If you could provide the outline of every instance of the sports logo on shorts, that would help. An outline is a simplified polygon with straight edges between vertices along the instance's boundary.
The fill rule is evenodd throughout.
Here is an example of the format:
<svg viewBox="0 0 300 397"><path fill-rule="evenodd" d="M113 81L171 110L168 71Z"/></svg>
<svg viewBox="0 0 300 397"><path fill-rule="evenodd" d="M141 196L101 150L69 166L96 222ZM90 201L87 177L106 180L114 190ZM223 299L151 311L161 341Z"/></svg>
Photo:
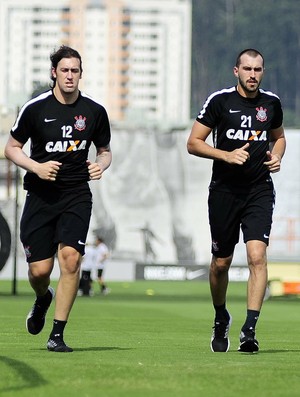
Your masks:
<svg viewBox="0 0 300 397"><path fill-rule="evenodd" d="M30 246L24 246L24 248L25 254L27 258L31 257Z"/></svg>
<svg viewBox="0 0 300 397"><path fill-rule="evenodd" d="M265 109L262 107L258 108L256 108L257 112L256 118L258 121L265 122L267 119L267 109Z"/></svg>
<svg viewBox="0 0 300 397"><path fill-rule="evenodd" d="M214 251L219 251L219 249L218 242L214 240L212 242L212 247Z"/></svg>
<svg viewBox="0 0 300 397"><path fill-rule="evenodd" d="M81 114L80 116L76 116L74 117L76 121L76 123L74 125L75 129L79 131L81 131L85 130L86 126L85 120L86 122L86 117L83 117Z"/></svg>

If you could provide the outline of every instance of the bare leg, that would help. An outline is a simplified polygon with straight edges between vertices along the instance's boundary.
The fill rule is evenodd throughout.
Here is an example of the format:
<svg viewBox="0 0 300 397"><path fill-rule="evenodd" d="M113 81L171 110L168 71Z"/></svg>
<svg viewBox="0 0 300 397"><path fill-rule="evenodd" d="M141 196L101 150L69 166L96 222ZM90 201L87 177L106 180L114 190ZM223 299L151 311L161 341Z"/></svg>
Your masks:
<svg viewBox="0 0 300 397"><path fill-rule="evenodd" d="M54 262L54 258L49 258L44 260L30 263L28 271L28 278L31 286L35 292L37 296L43 296L47 293L48 287L50 283L50 277L53 267Z"/></svg>
<svg viewBox="0 0 300 397"><path fill-rule="evenodd" d="M81 256L78 251L71 247L60 244L58 252L58 257L60 268L60 276L57 288L56 295L55 320L67 321L72 307L77 294L78 286L79 285L80 271Z"/></svg>
<svg viewBox="0 0 300 397"><path fill-rule="evenodd" d="M247 255L249 270L250 272L248 281L247 298L247 314L245 322L241 329L239 351L244 352L257 352L259 349L259 344L255 336L255 328L260 314L267 283L267 268L266 247L266 243L256 240L246 242Z"/></svg>
<svg viewBox="0 0 300 397"><path fill-rule="evenodd" d="M100 291L104 291L102 290L105 289L106 286L105 285L104 281L102 277L99 277L98 279L98 283L100 287Z"/></svg>
<svg viewBox="0 0 300 397"><path fill-rule="evenodd" d="M249 270L250 271L248 283L247 309L252 310L260 311L263 301L267 284L268 275L267 272L267 266L266 245L265 243L257 240L251 240L253 241L248 241L246 245Z"/></svg>
<svg viewBox="0 0 300 397"><path fill-rule="evenodd" d="M226 296L228 284L228 273L232 260L232 256L225 258L218 258L213 256L211 261L209 277L212 300L214 305L219 306L224 304L226 300Z"/></svg>
<svg viewBox="0 0 300 397"><path fill-rule="evenodd" d="M212 299L215 311L215 316L212 339L210 347L213 352L227 352L230 346L230 343L228 335L231 322L231 317L226 308L226 296L228 284L228 273L232 260L232 256L225 258L218 258L213 256L211 262L209 280L210 278L210 286Z"/></svg>
<svg viewBox="0 0 300 397"><path fill-rule="evenodd" d="M29 333L35 335L41 332L44 327L45 321L45 317L48 309L52 301L53 297L52 291L47 291L50 283L50 275L53 268L54 261L52 257L44 260L33 262L29 264L28 275L29 281L32 287L35 292L37 297L33 306L26 319L26 327Z"/></svg>

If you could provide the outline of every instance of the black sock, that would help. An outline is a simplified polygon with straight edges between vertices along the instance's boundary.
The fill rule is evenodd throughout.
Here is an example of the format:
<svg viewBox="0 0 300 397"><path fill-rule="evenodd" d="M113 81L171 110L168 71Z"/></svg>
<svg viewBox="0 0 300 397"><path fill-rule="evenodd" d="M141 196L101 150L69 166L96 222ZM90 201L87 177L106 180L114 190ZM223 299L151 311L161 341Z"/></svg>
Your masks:
<svg viewBox="0 0 300 397"><path fill-rule="evenodd" d="M229 314L226 308L226 303L225 303L221 305L214 305L215 313L215 319L218 321L229 321Z"/></svg>
<svg viewBox="0 0 300 397"><path fill-rule="evenodd" d="M51 302L52 298L52 295L50 291L48 289L46 293L47 294L40 296L36 296L37 303L42 304L47 303L47 304Z"/></svg>
<svg viewBox="0 0 300 397"><path fill-rule="evenodd" d="M67 323L67 321L63 321L54 319L53 322L53 326L52 331L50 335L50 338L53 339L63 339L63 335L64 329Z"/></svg>
<svg viewBox="0 0 300 397"><path fill-rule="evenodd" d="M254 330L259 317L260 311L252 310L247 309L247 315L246 320L242 328L242 331L244 331L248 329L252 329Z"/></svg>

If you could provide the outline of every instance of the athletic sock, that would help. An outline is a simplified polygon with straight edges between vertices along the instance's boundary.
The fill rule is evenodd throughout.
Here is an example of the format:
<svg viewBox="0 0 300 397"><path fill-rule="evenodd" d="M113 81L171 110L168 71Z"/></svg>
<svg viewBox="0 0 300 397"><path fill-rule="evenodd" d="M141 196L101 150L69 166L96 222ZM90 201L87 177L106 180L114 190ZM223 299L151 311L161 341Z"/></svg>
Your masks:
<svg viewBox="0 0 300 397"><path fill-rule="evenodd" d="M224 321L228 322L230 317L228 312L226 308L226 303L225 303L221 305L214 305L215 313L215 320L218 321Z"/></svg>
<svg viewBox="0 0 300 397"><path fill-rule="evenodd" d="M36 296L36 300L38 304L44 304L44 303L48 304L52 299L52 295L50 291L48 289L46 293L47 294L40 296Z"/></svg>
<svg viewBox="0 0 300 397"><path fill-rule="evenodd" d="M247 315L246 320L242 328L242 331L244 331L248 329L252 329L254 330L260 314L260 311L252 310L247 309Z"/></svg>
<svg viewBox="0 0 300 397"><path fill-rule="evenodd" d="M54 319L53 322L53 326L52 331L50 335L50 339L63 339L63 335L64 329L67 323L67 321L63 321Z"/></svg>

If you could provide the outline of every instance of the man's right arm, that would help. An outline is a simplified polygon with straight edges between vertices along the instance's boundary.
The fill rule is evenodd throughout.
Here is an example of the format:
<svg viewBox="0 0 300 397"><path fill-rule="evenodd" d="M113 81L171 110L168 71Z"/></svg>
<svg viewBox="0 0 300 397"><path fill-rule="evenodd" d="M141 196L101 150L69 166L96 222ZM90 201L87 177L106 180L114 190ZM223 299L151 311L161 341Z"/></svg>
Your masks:
<svg viewBox="0 0 300 397"><path fill-rule="evenodd" d="M247 150L249 143L247 143L243 146L230 152L218 149L206 143L206 140L210 134L212 130L211 128L204 125L196 120L193 125L190 135L187 142L187 149L190 154L200 157L216 160L224 161L230 164L234 164L241 165L245 163L249 158L249 154Z"/></svg>
<svg viewBox="0 0 300 397"><path fill-rule="evenodd" d="M61 163L54 161L50 161L43 163L39 163L27 156L23 149L24 144L18 141L14 137L10 136L5 147L4 153L7 159L11 160L13 162L18 166L29 172L34 173L42 179L44 180L55 181L57 173L60 167Z"/></svg>

